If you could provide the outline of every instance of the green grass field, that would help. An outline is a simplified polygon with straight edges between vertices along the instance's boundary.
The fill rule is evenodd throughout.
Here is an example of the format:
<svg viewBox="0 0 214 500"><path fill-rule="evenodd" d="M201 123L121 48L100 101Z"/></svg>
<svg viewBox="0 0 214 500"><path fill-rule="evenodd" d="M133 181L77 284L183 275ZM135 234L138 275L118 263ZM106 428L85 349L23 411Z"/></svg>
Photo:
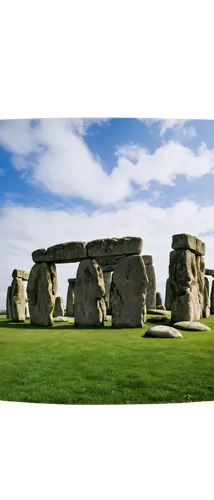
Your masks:
<svg viewBox="0 0 214 500"><path fill-rule="evenodd" d="M50 329L31 326L28 320L23 324L14 323L0 315L0 399L7 401L70 404L132 404L210 401L214 399L214 316L200 321L213 329L209 332L182 332L184 339L157 339L141 338L144 333L151 325L148 318L144 329L112 329L109 323L102 329L75 329L73 325L58 322Z"/></svg>

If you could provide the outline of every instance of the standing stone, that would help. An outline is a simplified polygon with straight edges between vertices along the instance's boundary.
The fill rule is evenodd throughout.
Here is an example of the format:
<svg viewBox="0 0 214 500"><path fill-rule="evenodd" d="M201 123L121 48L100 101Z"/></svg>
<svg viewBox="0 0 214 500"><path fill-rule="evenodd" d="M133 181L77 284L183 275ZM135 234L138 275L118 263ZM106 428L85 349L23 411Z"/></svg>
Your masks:
<svg viewBox="0 0 214 500"><path fill-rule="evenodd" d="M29 304L31 323L36 325L45 326L49 326L53 324L53 314L55 303L55 299L57 287L57 277L56 268L55 264L47 263L40 263L33 266L30 273L27 288L27 292Z"/></svg>
<svg viewBox="0 0 214 500"><path fill-rule="evenodd" d="M67 298L66 305L66 316L70 317L74 317L75 298L75 290L76 278L72 278L68 280L69 285L68 286Z"/></svg>
<svg viewBox="0 0 214 500"><path fill-rule="evenodd" d="M160 309L163 310L165 309L165 306L163 306L161 294L160 292L156 292L156 309Z"/></svg>
<svg viewBox="0 0 214 500"><path fill-rule="evenodd" d="M201 312L200 316L203 317L204 303L204 299L205 275L204 276L205 270L205 266L204 257L202 256L196 256L197 277L198 287L198 296Z"/></svg>
<svg viewBox="0 0 214 500"><path fill-rule="evenodd" d="M203 316L204 318L208 318L210 315L210 305L209 288L209 281L207 277L205 277L204 280L205 281L203 303Z"/></svg>
<svg viewBox="0 0 214 500"><path fill-rule="evenodd" d="M172 296L171 316L172 322L185 321L196 321L200 319L201 315L201 305L199 301L199 291L197 271L196 256L194 253L189 250L176 250L170 252L170 264L169 268L170 274L170 284Z"/></svg>
<svg viewBox="0 0 214 500"><path fill-rule="evenodd" d="M7 290L6 307L7 320L8 319L12 319L12 312L11 295L11 286L9 286Z"/></svg>
<svg viewBox="0 0 214 500"><path fill-rule="evenodd" d="M113 274L110 290L110 301L112 312L112 326L116 328L129 328L144 327L144 319L146 300L146 292L148 283L148 279L146 271L146 267L142 256L136 255L121 258Z"/></svg>
<svg viewBox="0 0 214 500"><path fill-rule="evenodd" d="M53 316L55 317L60 316L64 316L64 302L63 298L58 296L55 300L55 304Z"/></svg>
<svg viewBox="0 0 214 500"><path fill-rule="evenodd" d="M212 314L214 314L214 279L212 282L211 294L210 301L210 307L211 305L210 312Z"/></svg>
<svg viewBox="0 0 214 500"><path fill-rule="evenodd" d="M12 315L12 319L15 321L24 321L25 319L25 291L22 279L20 278L13 278L11 286L11 295Z"/></svg>
<svg viewBox="0 0 214 500"><path fill-rule="evenodd" d="M146 295L146 308L149 309L155 309L156 307L156 281L155 270L153 264L152 256L148 255L142 255L146 268L147 275L148 279L148 283Z"/></svg>
<svg viewBox="0 0 214 500"><path fill-rule="evenodd" d="M102 300L105 294L103 274L102 270L96 260L87 259L80 262L77 272L76 278L75 295L75 326L79 327L92 326L104 326L104 320L105 318L103 302Z"/></svg>
<svg viewBox="0 0 214 500"><path fill-rule="evenodd" d="M106 309L107 314L111 314L110 305L110 288L112 277L112 273L110 272L103 272L104 281L105 291L105 295L104 297Z"/></svg>
<svg viewBox="0 0 214 500"><path fill-rule="evenodd" d="M171 288L170 283L170 279L168 278L166 282L166 286L165 299L165 304L166 310L171 310L172 298Z"/></svg>
<svg viewBox="0 0 214 500"><path fill-rule="evenodd" d="M25 318L28 319L30 318L29 305L28 300L29 299L25 298L26 302L25 303Z"/></svg>

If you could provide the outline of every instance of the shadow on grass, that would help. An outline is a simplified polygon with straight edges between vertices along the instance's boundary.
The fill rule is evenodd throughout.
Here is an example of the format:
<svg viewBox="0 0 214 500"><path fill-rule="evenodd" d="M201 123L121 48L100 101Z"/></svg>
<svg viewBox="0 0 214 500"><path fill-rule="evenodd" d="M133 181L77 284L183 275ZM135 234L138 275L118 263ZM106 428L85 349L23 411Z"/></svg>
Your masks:
<svg viewBox="0 0 214 500"><path fill-rule="evenodd" d="M112 329L112 325L105 325L100 327L92 326L94 327L87 326L89 327L76 327L74 323L64 324L58 324L54 323L53 326L49 326L35 325L30 323L20 322L16 322L8 320L5 320L0 322L0 329L3 328L28 330L51 330L49 331L61 329L62 330L67 329L72 330L70 329L85 330L98 330L102 331L108 329Z"/></svg>

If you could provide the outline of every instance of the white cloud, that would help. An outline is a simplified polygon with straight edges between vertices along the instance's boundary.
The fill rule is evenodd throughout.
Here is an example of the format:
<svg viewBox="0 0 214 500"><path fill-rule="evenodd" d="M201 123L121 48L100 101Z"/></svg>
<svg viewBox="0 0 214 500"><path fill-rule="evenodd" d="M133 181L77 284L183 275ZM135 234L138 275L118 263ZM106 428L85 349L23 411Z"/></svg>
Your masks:
<svg viewBox="0 0 214 500"><path fill-rule="evenodd" d="M88 241L92 239L106 237L139 236L143 237L143 253L153 255L154 262L157 278L157 288L163 295L165 291L165 283L168 273L168 264L172 235L176 233L186 232L200 237L200 233L210 233L202 238L207 246L206 259L206 267L213 268L214 242L214 205L210 207L201 207L192 202L186 201L177 204L170 208L158 208L142 202L128 202L125 207L114 210L102 211L97 209L90 215L86 214L83 209L66 212L62 210L46 210L13 205L8 206L0 211L0 232L2 239L0 251L0 309L5 307L6 291L11 281L11 273L14 268L22 268L29 271L32 265L31 252L37 248L44 248L62 242L76 240ZM75 275L78 264L57 265L59 280L58 294L66 299L67 289L67 279Z"/></svg>
<svg viewBox="0 0 214 500"><path fill-rule="evenodd" d="M150 127L155 124L158 124L160 128L159 136L164 136L167 131L171 130L174 140L175 138L178 140L191 139L197 136L195 129L192 125L190 126L186 126L186 123L190 121L189 120L179 119L140 119L140 121L142 121L149 127Z"/></svg>
<svg viewBox="0 0 214 500"><path fill-rule="evenodd" d="M74 197L79 197L99 205L112 205L131 198L134 191L132 185L133 181L143 189L148 189L150 181L154 180L164 185L172 185L176 176L183 175L189 178L198 178L209 173L213 173L214 165L214 150L210 150L204 145L195 153L183 145L175 142L164 144L153 153L135 145L124 147L118 150L115 166L110 175L104 170L100 160L94 157L83 138L84 128L82 120L58 119L54 120L41 120L32 127L30 121L24 120L9 121L0 123L0 143L13 154L12 160L16 168L29 170L31 179L39 185L50 192L61 196Z"/></svg>

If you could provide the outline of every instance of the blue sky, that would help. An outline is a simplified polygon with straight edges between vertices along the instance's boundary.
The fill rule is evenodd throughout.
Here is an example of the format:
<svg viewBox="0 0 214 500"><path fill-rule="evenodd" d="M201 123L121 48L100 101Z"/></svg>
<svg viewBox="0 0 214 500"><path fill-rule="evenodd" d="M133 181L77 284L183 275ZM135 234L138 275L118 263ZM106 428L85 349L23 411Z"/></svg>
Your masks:
<svg viewBox="0 0 214 500"><path fill-rule="evenodd" d="M206 120L144 119L95 119L13 120L0 122L0 221L3 244L1 248L1 271L0 308L4 307L6 287L10 284L12 268L17 267L29 270L32 264L31 253L34 249L63 241L78 240L88 241L95 238L134 235L143 237L143 253L153 254L158 288L164 295L172 233L185 232L203 237L207 247L206 262L207 267L214 267L214 122ZM76 273L76 265L59 266L59 293L66 299L67 279Z"/></svg>

